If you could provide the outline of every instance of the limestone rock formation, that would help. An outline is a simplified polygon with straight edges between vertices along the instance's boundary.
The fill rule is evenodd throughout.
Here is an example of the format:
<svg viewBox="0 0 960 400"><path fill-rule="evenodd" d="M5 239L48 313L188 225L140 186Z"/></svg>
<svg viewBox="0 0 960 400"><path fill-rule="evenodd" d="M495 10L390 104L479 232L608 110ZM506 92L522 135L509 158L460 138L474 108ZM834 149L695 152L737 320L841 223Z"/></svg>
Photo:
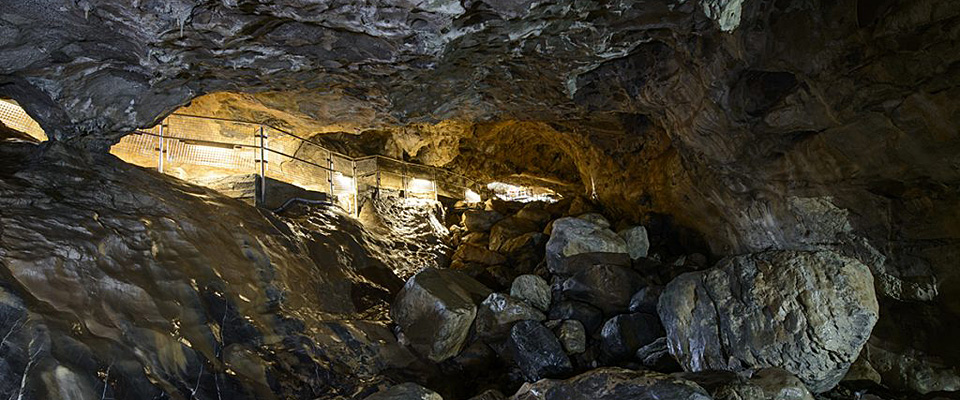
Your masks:
<svg viewBox="0 0 960 400"><path fill-rule="evenodd" d="M658 306L660 316L666 329L670 351L687 371L718 370L738 371L768 367L780 367L795 374L814 392L824 392L838 383L865 344L878 317L878 306L869 269L859 261L830 252L771 251L725 259L710 270L682 275L665 287Z"/></svg>
<svg viewBox="0 0 960 400"><path fill-rule="evenodd" d="M466 275L456 271L432 269L425 269L408 280L391 306L390 315L400 328L403 335L403 341L425 357L437 362L445 360L458 354L466 341L469 330L476 316L478 304L490 294L490 290L480 283Z"/></svg>
<svg viewBox="0 0 960 400"><path fill-rule="evenodd" d="M510 296L520 299L541 310L546 312L550 306L552 296L549 284L539 276L527 274L519 276L514 280L510 290Z"/></svg>
<svg viewBox="0 0 960 400"><path fill-rule="evenodd" d="M552 377L569 373L572 369L571 363L561 344L553 333L540 322L529 320L516 323L511 330L508 342L508 347L516 364L528 382L533 382L543 378Z"/></svg>
<svg viewBox="0 0 960 400"><path fill-rule="evenodd" d="M628 310L631 298L643 285L642 277L630 268L613 265L600 264L591 266L582 270L564 281L562 285L562 292L565 298L572 300L581 301L592 305L602 310L606 315L611 315Z"/></svg>
<svg viewBox="0 0 960 400"><path fill-rule="evenodd" d="M611 400L634 399L711 400L711 398L705 390L693 382L651 371L637 371L610 367L592 370L567 380L546 380L524 385L510 400L556 400L579 399Z"/></svg>
<svg viewBox="0 0 960 400"><path fill-rule="evenodd" d="M626 244L623 239L608 229L583 219L566 217L554 221L550 238L547 243L547 265L552 271L558 269L561 263L565 258L585 253L627 253Z"/></svg>
<svg viewBox="0 0 960 400"><path fill-rule="evenodd" d="M417 384L409 382L393 386L389 388L378 392L365 398L364 400L443 400L442 396L424 387Z"/></svg>
<svg viewBox="0 0 960 400"><path fill-rule="evenodd" d="M0 270L5 278L0 295L0 327L3 331L0 390L4 398L136 398L173 397L198 399L313 396L324 397L349 396L381 381L384 369L406 368L417 375L417 358L397 343L381 312L402 284L392 269L403 269L374 235L338 210L323 206L293 207L276 216L211 191L124 163L111 156L84 156L57 142L40 147L32 144L0 145ZM367 246L341 247L338 243L363 243Z"/></svg>
<svg viewBox="0 0 960 400"><path fill-rule="evenodd" d="M689 373L673 374L676 376L693 381L709 391L714 400L811 400L815 398L799 379L790 373L780 368L764 368L755 372L748 378L726 371L708 371Z"/></svg>
<svg viewBox="0 0 960 400"><path fill-rule="evenodd" d="M639 349L652 343L662 336L664 332L658 317L652 314L643 313L620 314L608 320L601 329L601 349L606 358L613 362L632 358Z"/></svg>
<svg viewBox="0 0 960 400"><path fill-rule="evenodd" d="M586 349L586 342L587 340L585 328L581 322L577 320L563 320L556 329L556 334L561 343L568 354L576 354L583 353Z"/></svg>
<svg viewBox="0 0 960 400"><path fill-rule="evenodd" d="M510 332L513 325L517 322L526 320L539 321L544 321L546 318L544 314L532 306L518 299L499 293L491 293L479 306L475 323L475 329L478 336L486 340L497 341L506 337Z"/></svg>
<svg viewBox="0 0 960 400"><path fill-rule="evenodd" d="M644 226L636 226L616 232L625 240L627 251L631 258L635 260L644 257L646 257L649 250L650 244L647 231Z"/></svg>

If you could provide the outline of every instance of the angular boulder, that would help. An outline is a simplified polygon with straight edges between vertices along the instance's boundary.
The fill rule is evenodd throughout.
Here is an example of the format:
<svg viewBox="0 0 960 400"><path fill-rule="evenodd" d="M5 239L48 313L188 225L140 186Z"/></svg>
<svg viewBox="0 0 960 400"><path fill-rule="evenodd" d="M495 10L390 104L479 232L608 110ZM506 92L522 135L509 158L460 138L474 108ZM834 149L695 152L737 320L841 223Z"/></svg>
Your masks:
<svg viewBox="0 0 960 400"><path fill-rule="evenodd" d="M494 224L490 231L489 249L495 251L500 251L505 244L514 239L528 233L539 233L540 228L535 222L525 219L514 217L508 217ZM515 243L513 246L517 246Z"/></svg>
<svg viewBox="0 0 960 400"><path fill-rule="evenodd" d="M461 350L477 312L477 304L487 297L491 291L485 286L462 272L429 268L422 271L408 280L390 308L390 316L399 327L402 334L402 341L420 354L434 361L439 362L454 356Z"/></svg>
<svg viewBox="0 0 960 400"><path fill-rule="evenodd" d="M714 400L814 400L813 395L797 377L785 370L778 368L764 368L753 372L752 376L746 377L727 371L706 371L674 374L674 376L694 381L709 392Z"/></svg>
<svg viewBox="0 0 960 400"><path fill-rule="evenodd" d="M519 276L514 280L509 291L511 296L524 301L543 311L548 311L552 296L551 290L549 284L542 278L538 276L529 274Z"/></svg>
<svg viewBox="0 0 960 400"><path fill-rule="evenodd" d="M644 257L646 257L650 247L650 243L646 229L642 226L636 226L619 231L618 234L626 242L627 251L631 258L635 260Z"/></svg>
<svg viewBox="0 0 960 400"><path fill-rule="evenodd" d="M398 385L396 385L366 397L365 400L443 400L442 396L431 390L414 383L409 382Z"/></svg>
<svg viewBox="0 0 960 400"><path fill-rule="evenodd" d="M662 286L652 285L643 288L633 295L630 301L629 308L630 312L644 312L653 314L657 313L657 306L659 301L659 297L662 292L663 288Z"/></svg>
<svg viewBox="0 0 960 400"><path fill-rule="evenodd" d="M632 358L639 349L652 343L665 334L657 316L652 314L643 313L620 314L608 320L604 325L601 331L601 352L609 362L614 362Z"/></svg>
<svg viewBox="0 0 960 400"><path fill-rule="evenodd" d="M665 337L660 337L651 343L642 347L636 352L635 359L641 363L644 367L661 372L679 372L683 370L669 352L667 345L667 341Z"/></svg>
<svg viewBox="0 0 960 400"><path fill-rule="evenodd" d="M553 377L569 373L572 369L571 362L558 339L549 329L539 322L527 320L516 323L511 330L508 342L508 347L516 364L527 381L532 382L549 377Z"/></svg>
<svg viewBox="0 0 960 400"><path fill-rule="evenodd" d="M712 269L681 275L668 284L660 298L658 310L666 330L670 351L687 371L718 370L738 371L768 367L780 367L796 375L814 392L823 392L836 385L860 352L878 318L878 305L869 268L858 261L830 251L770 251L725 259Z"/></svg>
<svg viewBox="0 0 960 400"><path fill-rule="evenodd" d="M600 328L604 321L602 311L595 307L586 303L575 301L562 301L552 305L547 316L552 320L565 320L569 319L576 320L582 323L585 329L588 334L593 332Z"/></svg>
<svg viewBox="0 0 960 400"><path fill-rule="evenodd" d="M524 384L510 400L625 400L630 399L710 400L708 393L694 382L652 371L641 370L637 371L612 367L606 367L592 370L567 380L544 380L534 383Z"/></svg>
<svg viewBox="0 0 960 400"><path fill-rule="evenodd" d="M611 226L610 222L602 215L598 213L585 213L576 217L578 218L587 221L591 222L603 228L610 228Z"/></svg>
<svg viewBox="0 0 960 400"><path fill-rule="evenodd" d="M564 298L588 303L601 309L605 314L610 315L627 311L632 297L643 285L642 277L631 268L613 265L600 264L588 267L578 272L563 282L562 291Z"/></svg>
<svg viewBox="0 0 960 400"><path fill-rule="evenodd" d="M627 267L631 267L631 259L627 253L591 252L587 253L582 253L563 258L560 263L548 268L551 273L559 275L568 276L572 275L590 266L601 264L614 265Z"/></svg>
<svg viewBox="0 0 960 400"><path fill-rule="evenodd" d="M580 321L574 320L564 320L559 325L556 330L558 338L568 354L578 354L586 351L586 334L584 326Z"/></svg>
<svg viewBox="0 0 960 400"><path fill-rule="evenodd" d="M480 304L477 314L475 328L478 336L486 340L495 341L505 338L509 333L514 323L525 320L543 321L547 318L542 312L523 301L500 293L492 293Z"/></svg>
<svg viewBox="0 0 960 400"><path fill-rule="evenodd" d="M627 253L627 247L625 241L614 232L592 222L577 218L568 217L558 219L553 222L551 234L546 246L546 259L548 268L552 271L559 267L564 258L584 253L600 252L615 253Z"/></svg>
<svg viewBox="0 0 960 400"><path fill-rule="evenodd" d="M463 213L461 222L469 232L489 232L492 226L504 218L504 216L496 211L476 210L469 210Z"/></svg>
<svg viewBox="0 0 960 400"><path fill-rule="evenodd" d="M459 260L465 263L475 263L485 265L496 265L506 263L506 257L485 247L470 243L465 243L458 247L453 257L454 259Z"/></svg>

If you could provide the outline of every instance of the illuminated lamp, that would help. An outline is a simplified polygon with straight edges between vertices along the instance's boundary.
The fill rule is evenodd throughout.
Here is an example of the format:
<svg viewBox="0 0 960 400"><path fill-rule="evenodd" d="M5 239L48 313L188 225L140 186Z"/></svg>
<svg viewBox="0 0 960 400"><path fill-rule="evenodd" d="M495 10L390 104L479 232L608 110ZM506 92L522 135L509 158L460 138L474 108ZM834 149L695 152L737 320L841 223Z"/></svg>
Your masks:
<svg viewBox="0 0 960 400"><path fill-rule="evenodd" d="M465 201L468 203L478 203L482 202L482 200L481 196L477 193L469 189L468 188L465 192Z"/></svg>
<svg viewBox="0 0 960 400"><path fill-rule="evenodd" d="M420 193L424 193L433 192L434 188L433 182L425 179L413 178L408 184L407 190L411 192Z"/></svg>

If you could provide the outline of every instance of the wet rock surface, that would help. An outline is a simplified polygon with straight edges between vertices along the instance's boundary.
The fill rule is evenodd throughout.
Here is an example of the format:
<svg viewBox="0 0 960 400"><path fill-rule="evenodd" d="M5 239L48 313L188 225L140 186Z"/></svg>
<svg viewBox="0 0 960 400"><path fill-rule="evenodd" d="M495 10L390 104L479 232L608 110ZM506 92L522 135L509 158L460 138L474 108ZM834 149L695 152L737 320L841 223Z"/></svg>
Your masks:
<svg viewBox="0 0 960 400"><path fill-rule="evenodd" d="M661 296L658 308L666 330L670 351L687 371L716 370L736 371L774 366L783 368L795 374L814 392L824 392L837 384L857 357L878 317L878 306L869 269L858 261L828 251L812 252L774 251L726 259L710 270L682 275L668 285Z"/></svg>
<svg viewBox="0 0 960 400"><path fill-rule="evenodd" d="M650 371L637 371L609 367L594 370L566 380L545 380L525 385L510 399L515 400L551 400L574 399L617 400L634 398L643 399L709 400L711 398L704 389L690 381Z"/></svg>
<svg viewBox="0 0 960 400"><path fill-rule="evenodd" d="M554 377L569 373L572 369L572 365L561 344L553 333L537 321L521 321L513 326L510 332L508 347L517 365L528 382L534 382L543 378Z"/></svg>
<svg viewBox="0 0 960 400"><path fill-rule="evenodd" d="M214 192L119 162L110 156L90 159L59 143L41 149L34 145L0 145L0 263L4 284L0 306L4 331L2 388L4 397L43 398L116 398L191 397L203 399L293 397L334 398L351 397L382 380L386 371L403 368L416 375L420 364L407 349L397 343L383 313L401 282L390 268L393 261L378 254L378 238L335 209L298 206L281 215L271 215ZM342 248L339 243L363 243L367 245Z"/></svg>
<svg viewBox="0 0 960 400"><path fill-rule="evenodd" d="M405 383L400 385L396 385L384 390L378 392L365 398L364 400L444 400L441 396L435 392L417 384L413 383Z"/></svg>
<svg viewBox="0 0 960 400"><path fill-rule="evenodd" d="M407 281L391 306L390 316L398 325L403 335L403 341L408 344L420 354L436 362L445 360L458 354L466 341L469 330L477 314L477 305L490 293L490 289L463 273L449 270L425 269Z"/></svg>

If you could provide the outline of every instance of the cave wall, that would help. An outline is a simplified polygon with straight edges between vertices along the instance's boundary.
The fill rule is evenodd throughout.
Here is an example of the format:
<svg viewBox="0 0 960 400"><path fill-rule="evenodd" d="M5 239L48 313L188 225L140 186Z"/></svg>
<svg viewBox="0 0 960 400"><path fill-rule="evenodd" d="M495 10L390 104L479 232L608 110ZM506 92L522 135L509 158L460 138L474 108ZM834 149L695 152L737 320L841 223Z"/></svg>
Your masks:
<svg viewBox="0 0 960 400"><path fill-rule="evenodd" d="M960 334L960 193L960 113L958 107L960 3L937 1L856 0L636 1L607 2L385 1L379 3L286 1L146 2L45 0L13 3L0 12L0 94L20 101L55 139L100 149L134 127L145 126L200 95L220 91L235 92L197 101L196 107L309 131L359 133L372 129L390 132L397 154L487 177L527 173L561 180L596 198L612 214L637 221L659 213L701 234L717 256L777 248L833 247L869 262L884 300L874 342L897 348L911 347L948 365L960 364L960 350L943 339Z"/></svg>

